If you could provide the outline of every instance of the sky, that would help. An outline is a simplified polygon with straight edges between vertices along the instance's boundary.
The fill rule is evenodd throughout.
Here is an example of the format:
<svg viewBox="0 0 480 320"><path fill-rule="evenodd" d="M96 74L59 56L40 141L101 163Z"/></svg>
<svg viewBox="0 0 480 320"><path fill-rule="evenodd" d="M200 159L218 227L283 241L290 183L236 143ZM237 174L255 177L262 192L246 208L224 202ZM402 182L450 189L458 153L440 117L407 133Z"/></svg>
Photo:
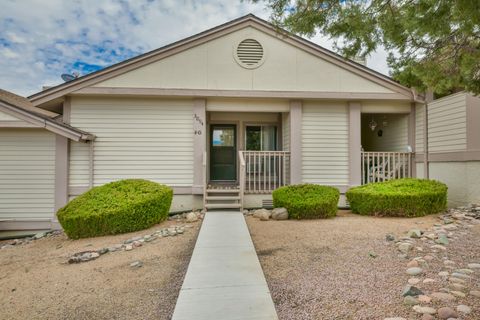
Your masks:
<svg viewBox="0 0 480 320"><path fill-rule="evenodd" d="M262 2L256 4L239 0L129 0L0 0L0 88L25 96L38 92L44 86L50 86L62 83L61 74L77 72L83 75L198 33L249 13L252 13L268 21L269 13ZM385 52L381 50L371 55L367 60L367 66L388 75ZM333 40L317 35L310 40L328 49L332 49Z"/></svg>

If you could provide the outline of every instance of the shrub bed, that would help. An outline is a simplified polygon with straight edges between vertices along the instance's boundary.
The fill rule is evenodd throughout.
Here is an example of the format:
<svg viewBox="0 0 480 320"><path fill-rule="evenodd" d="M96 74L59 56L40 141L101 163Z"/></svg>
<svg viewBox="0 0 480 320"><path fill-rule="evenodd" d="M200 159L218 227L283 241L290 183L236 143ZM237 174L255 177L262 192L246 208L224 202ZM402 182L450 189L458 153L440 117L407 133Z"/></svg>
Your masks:
<svg viewBox="0 0 480 320"><path fill-rule="evenodd" d="M440 182L433 180L405 178L369 184L352 188L347 191L346 196L351 208L352 212L364 215L386 216L409 217L415 217L428 215L444 211L447 205L447 186Z"/></svg>
<svg viewBox="0 0 480 320"><path fill-rule="evenodd" d="M173 195L172 189L164 185L141 179L129 179L109 183L92 189L74 199L64 207L57 212L58 219L68 237L74 239L130 232L147 228L166 219L170 208Z"/></svg>
<svg viewBox="0 0 480 320"><path fill-rule="evenodd" d="M310 184L303 184L299 185L294 185L286 186L276 189L272 194L274 207L283 207L288 210L289 218L298 219L309 219L334 217L336 215L339 196L339 192L336 188L332 187Z"/></svg>

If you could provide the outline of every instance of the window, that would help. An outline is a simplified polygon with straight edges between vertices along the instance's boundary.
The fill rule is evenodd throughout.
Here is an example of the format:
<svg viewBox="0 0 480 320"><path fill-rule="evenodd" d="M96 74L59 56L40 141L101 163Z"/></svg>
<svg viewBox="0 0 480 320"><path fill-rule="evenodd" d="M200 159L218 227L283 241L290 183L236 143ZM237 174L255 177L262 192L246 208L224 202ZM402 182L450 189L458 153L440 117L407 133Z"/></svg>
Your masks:
<svg viewBox="0 0 480 320"><path fill-rule="evenodd" d="M255 151L273 151L277 150L277 127L273 125L261 125L253 126L246 126L246 150Z"/></svg>
<svg viewBox="0 0 480 320"><path fill-rule="evenodd" d="M235 135L234 131L235 132L234 128L216 128L213 130L212 137L212 145L215 147L233 147L235 144L234 139Z"/></svg>

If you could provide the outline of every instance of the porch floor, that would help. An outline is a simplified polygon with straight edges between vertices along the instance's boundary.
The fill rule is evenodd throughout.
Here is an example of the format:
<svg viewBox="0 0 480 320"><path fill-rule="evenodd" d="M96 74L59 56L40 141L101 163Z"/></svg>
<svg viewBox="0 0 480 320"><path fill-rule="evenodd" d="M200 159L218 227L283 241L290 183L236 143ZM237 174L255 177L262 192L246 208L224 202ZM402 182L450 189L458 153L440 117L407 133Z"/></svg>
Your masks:
<svg viewBox="0 0 480 320"><path fill-rule="evenodd" d="M239 319L274 320L278 319L274 305L242 212L215 211L206 213L174 311L172 320L195 319L201 320L206 319Z"/></svg>

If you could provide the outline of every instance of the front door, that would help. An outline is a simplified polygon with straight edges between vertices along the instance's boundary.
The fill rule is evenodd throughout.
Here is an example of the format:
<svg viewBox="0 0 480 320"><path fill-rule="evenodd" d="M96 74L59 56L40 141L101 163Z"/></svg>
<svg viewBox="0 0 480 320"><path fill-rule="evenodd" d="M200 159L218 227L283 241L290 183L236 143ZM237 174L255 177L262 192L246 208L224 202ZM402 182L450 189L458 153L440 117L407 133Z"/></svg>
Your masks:
<svg viewBox="0 0 480 320"><path fill-rule="evenodd" d="M236 125L222 125L212 124L210 128L210 181L236 181Z"/></svg>

